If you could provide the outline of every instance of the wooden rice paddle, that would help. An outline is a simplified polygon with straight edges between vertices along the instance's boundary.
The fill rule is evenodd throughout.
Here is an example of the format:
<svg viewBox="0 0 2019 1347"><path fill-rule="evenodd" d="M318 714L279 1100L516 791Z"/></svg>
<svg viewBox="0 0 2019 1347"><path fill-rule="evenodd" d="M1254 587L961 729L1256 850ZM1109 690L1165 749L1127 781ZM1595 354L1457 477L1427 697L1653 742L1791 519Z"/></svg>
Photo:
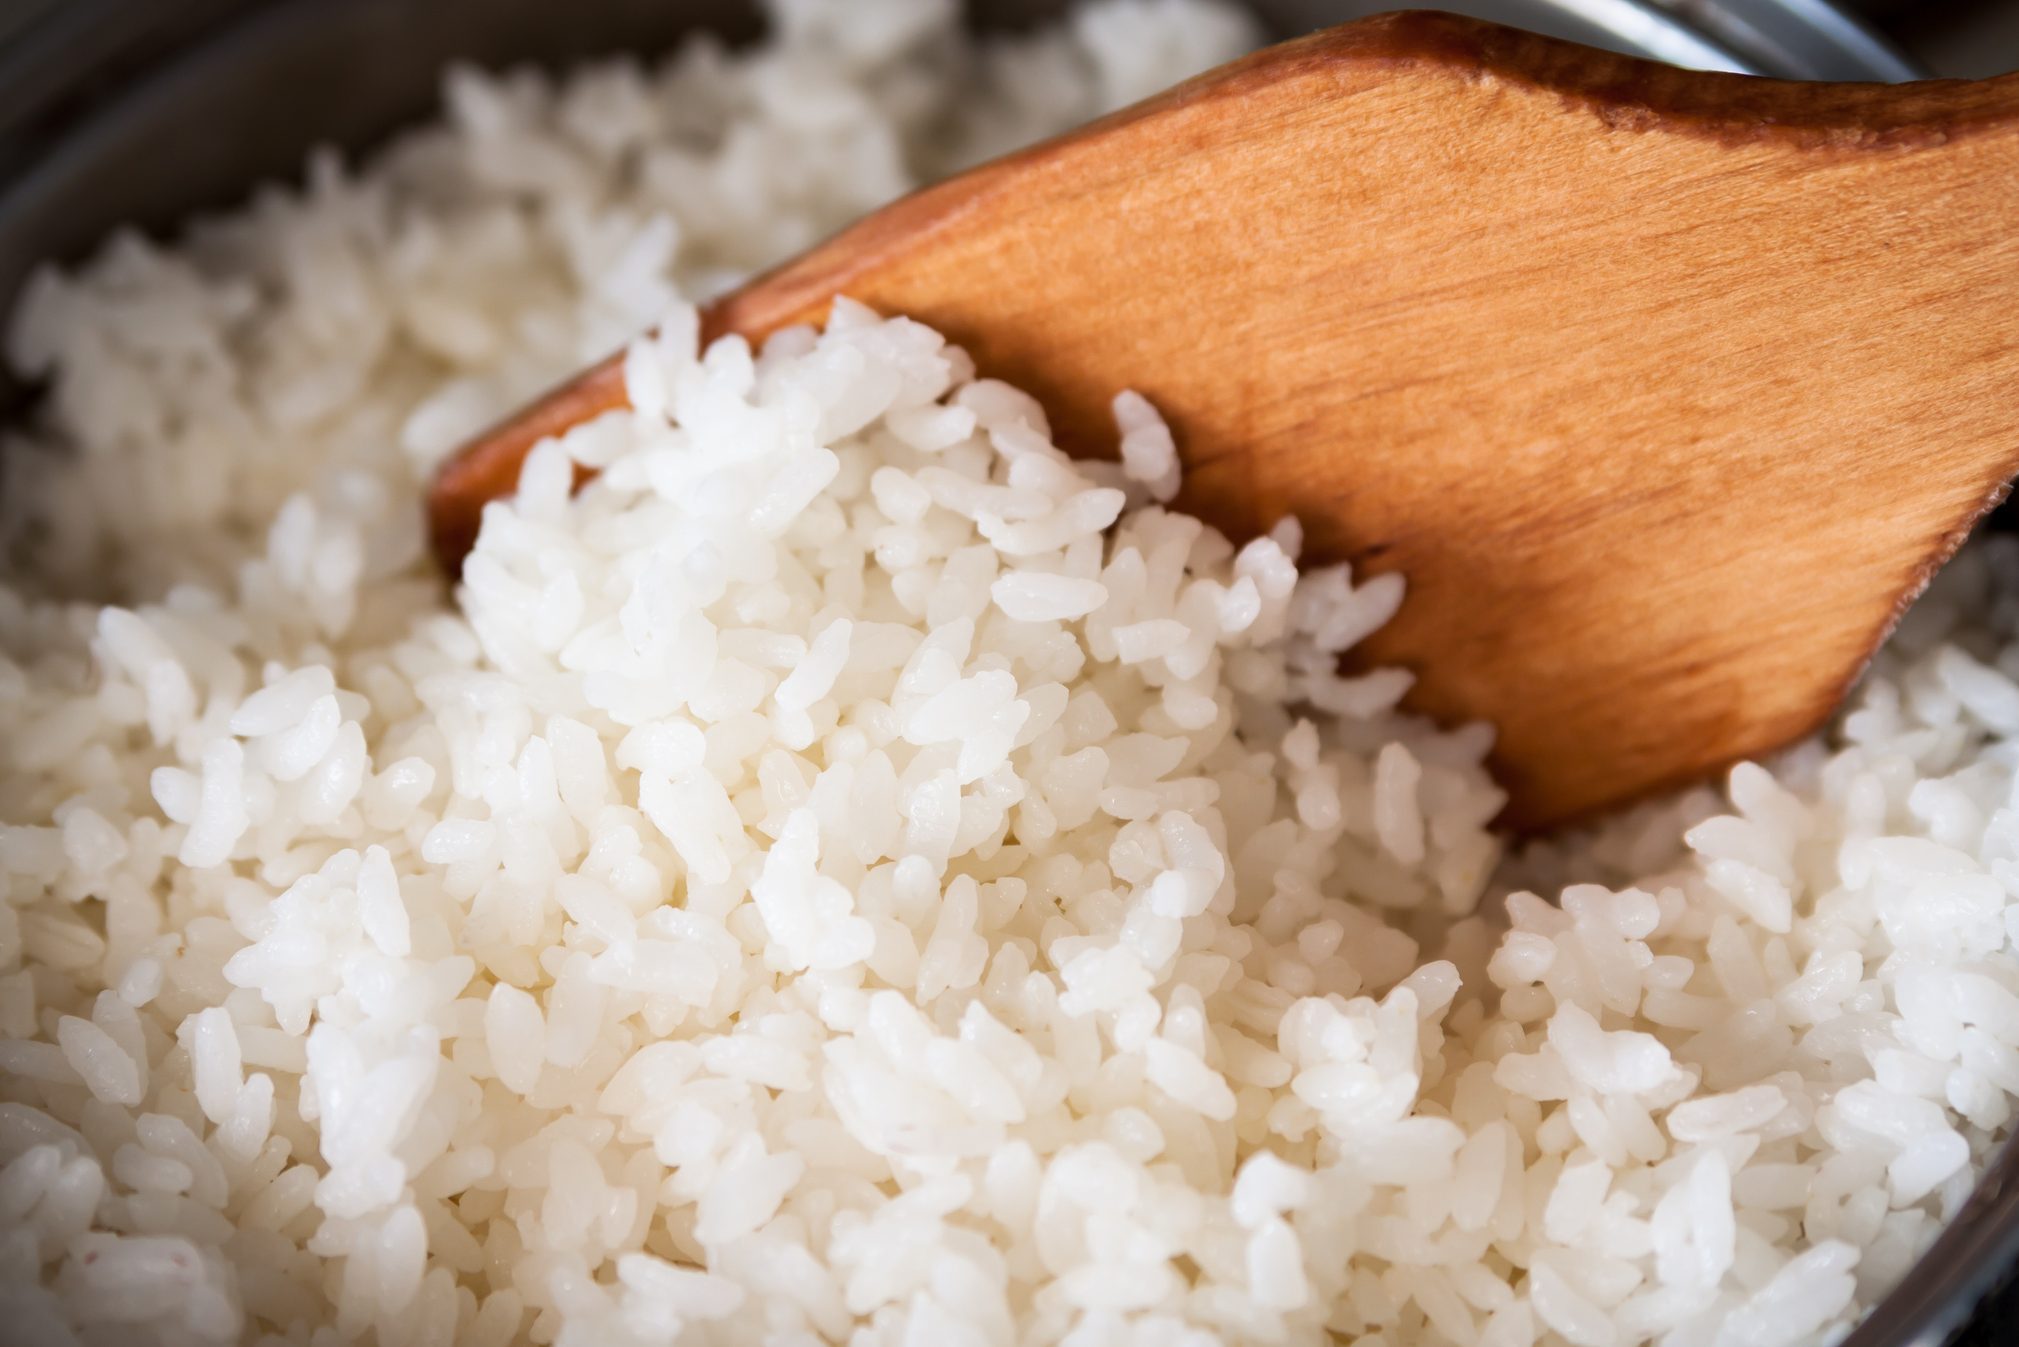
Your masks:
<svg viewBox="0 0 2019 1347"><path fill-rule="evenodd" d="M1550 825L1786 744L1819 725L1912 598L2019 470L2019 77L1897 86L1806 84L1689 73L1450 16L1416 13L1368 20L1266 50L1079 131L910 196L715 304L707 336L819 321L836 293L931 324L1049 406L1061 443L1079 452L1112 452L1111 395L1137 388L1171 419L1187 469L1182 504L1241 539L1294 512L1306 524L1310 556L1407 573L1409 599L1355 658L1416 671L1411 707L1439 718L1491 720L1517 825ZM616 361L594 368L471 444L444 467L428 499L435 544L451 572L473 542L483 502L509 492L532 444L625 401Z"/></svg>

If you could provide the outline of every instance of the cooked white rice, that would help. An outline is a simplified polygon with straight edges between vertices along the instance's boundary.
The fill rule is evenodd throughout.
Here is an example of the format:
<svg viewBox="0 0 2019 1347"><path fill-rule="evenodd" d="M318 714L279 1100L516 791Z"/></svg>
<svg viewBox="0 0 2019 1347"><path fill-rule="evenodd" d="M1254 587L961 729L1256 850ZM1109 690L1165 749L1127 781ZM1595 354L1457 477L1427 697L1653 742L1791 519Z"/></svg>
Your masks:
<svg viewBox="0 0 2019 1347"><path fill-rule="evenodd" d="M1830 1339L1907 1270L2003 1137L2019 1085L2019 602L2012 549L1969 553L1912 616L1827 741L1510 866L1544 890L1481 904L1499 860L1484 727L1442 731L1395 713L1406 675L1338 676L1336 655L1395 611L1400 580L1296 568L1295 524L1241 546L1160 507L1177 485L1170 435L1141 398L1118 398L1119 465L1071 464L1049 445L1043 410L916 324L841 305L827 331L695 350L693 298L933 173L1146 92L1255 40L1210 0L1108 0L1031 39L970 46L942 2L781 0L773 44L745 55L696 44L657 72L615 63L570 78L452 76L447 125L411 136L362 178L334 164L167 252L124 238L79 275L42 277L15 329L16 363L55 382L46 436L9 448L8 533L18 559L0 606L0 1322L17 1342L1024 1344L1788 1347ZM453 606L421 557L417 484L461 434L658 318L626 364L633 403L534 452L515 501L492 508ZM572 462L604 471L571 501Z"/></svg>

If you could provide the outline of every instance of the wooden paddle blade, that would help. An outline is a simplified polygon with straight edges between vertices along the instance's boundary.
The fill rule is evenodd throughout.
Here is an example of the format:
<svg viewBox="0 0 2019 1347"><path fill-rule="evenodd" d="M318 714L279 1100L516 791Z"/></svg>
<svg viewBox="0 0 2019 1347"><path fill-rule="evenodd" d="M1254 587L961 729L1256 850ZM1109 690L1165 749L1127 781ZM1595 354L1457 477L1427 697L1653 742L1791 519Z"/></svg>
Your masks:
<svg viewBox="0 0 2019 1347"><path fill-rule="evenodd" d="M2019 79L1903 86L1813 85L1688 73L1448 16L1409 13L1352 25L1257 54L1112 118L907 198L720 303L710 326L754 336L821 316L836 292L929 323L1045 402L1067 447L1105 453L1111 395L1135 387L1166 413L1187 464L1183 506L1244 537L1293 512L1305 522L1312 558L1406 573L1411 597L1355 657L1416 671L1411 707L1446 720L1487 719L1500 728L1496 762L1521 825L1551 824L1783 745L1820 724L1901 610L2019 468ZM474 530L471 496L506 488L532 439L623 396L612 365L571 385L569 409L522 417L448 469L429 505L455 547Z"/></svg>
<svg viewBox="0 0 2019 1347"><path fill-rule="evenodd" d="M540 441L560 434L607 411L628 405L623 382L621 357L612 357L589 369L462 447L437 470L426 497L429 531L433 552L449 575L459 576L463 559L475 544L485 504L515 492L523 460Z"/></svg>

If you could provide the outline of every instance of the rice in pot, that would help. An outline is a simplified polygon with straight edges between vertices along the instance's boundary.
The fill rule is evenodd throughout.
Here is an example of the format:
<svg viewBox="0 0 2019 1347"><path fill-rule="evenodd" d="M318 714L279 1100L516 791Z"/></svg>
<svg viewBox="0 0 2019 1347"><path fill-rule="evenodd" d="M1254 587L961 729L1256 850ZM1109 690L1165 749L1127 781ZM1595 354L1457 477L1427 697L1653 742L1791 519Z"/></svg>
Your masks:
<svg viewBox="0 0 2019 1347"><path fill-rule="evenodd" d="M614 63L569 78L452 76L448 117L355 177L333 163L169 251L121 238L80 275L42 277L14 330L15 363L54 379L47 431L9 449L8 535L17 559L0 608L0 1312L17 1342L1137 1344L1282 1343L1775 1347L1829 1340L1907 1271L2003 1138L2019 1083L2018 599L2011 548L1980 544L1918 606L1825 742L1502 864L1484 726L1443 730L1397 712L1406 674L1339 675L1336 659L1402 602L1401 579L1298 567L1295 522L1239 545L1164 507L1178 484L1170 433L1141 398L1118 397L1119 464L1073 464L1051 447L1043 409L916 323L840 304L828 329L698 349L691 302L930 175L1140 96L1256 41L1245 21L1208 0L1106 0L1033 37L974 45L944 3L780 0L772 43L744 54L695 43L658 71ZM626 357L633 405L534 452L515 499L490 511L453 608L421 555L417 487L461 435L658 319ZM571 500L575 463L603 474Z"/></svg>

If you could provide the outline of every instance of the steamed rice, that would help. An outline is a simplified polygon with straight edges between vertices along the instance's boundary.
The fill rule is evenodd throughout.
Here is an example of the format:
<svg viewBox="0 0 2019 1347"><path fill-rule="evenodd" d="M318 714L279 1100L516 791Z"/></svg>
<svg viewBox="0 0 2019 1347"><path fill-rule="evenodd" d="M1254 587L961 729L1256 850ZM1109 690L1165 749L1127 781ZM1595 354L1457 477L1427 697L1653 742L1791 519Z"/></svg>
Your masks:
<svg viewBox="0 0 2019 1347"><path fill-rule="evenodd" d="M8 450L11 575L0 598L0 1320L20 1342L1124 1344L1301 1343L1773 1347L1829 1340L1907 1271L2005 1136L2019 1082L2019 596L2011 547L1980 544L1912 614L1827 739L1586 836L1502 861L1484 726L1442 730L1396 712L1406 674L1338 675L1337 655L1396 611L1401 579L1298 566L1295 522L1239 546L1162 506L1178 485L1171 435L1142 398L1117 398L1118 464L1072 464L1050 446L1043 410L917 324L840 304L828 329L698 349L688 302L929 175L1136 97L1255 41L1245 22L1206 1L1097 3L1035 37L971 46L937 3L780 0L772 45L735 56L697 43L656 72L614 63L570 78L452 76L447 125L411 136L360 178L333 163L169 253L123 238L80 275L42 277L15 329L15 362L54 381L47 431ZM515 500L492 507L453 607L421 557L417 483L469 429L657 319L625 364L633 404L533 453ZM571 500L575 463L603 474Z"/></svg>

